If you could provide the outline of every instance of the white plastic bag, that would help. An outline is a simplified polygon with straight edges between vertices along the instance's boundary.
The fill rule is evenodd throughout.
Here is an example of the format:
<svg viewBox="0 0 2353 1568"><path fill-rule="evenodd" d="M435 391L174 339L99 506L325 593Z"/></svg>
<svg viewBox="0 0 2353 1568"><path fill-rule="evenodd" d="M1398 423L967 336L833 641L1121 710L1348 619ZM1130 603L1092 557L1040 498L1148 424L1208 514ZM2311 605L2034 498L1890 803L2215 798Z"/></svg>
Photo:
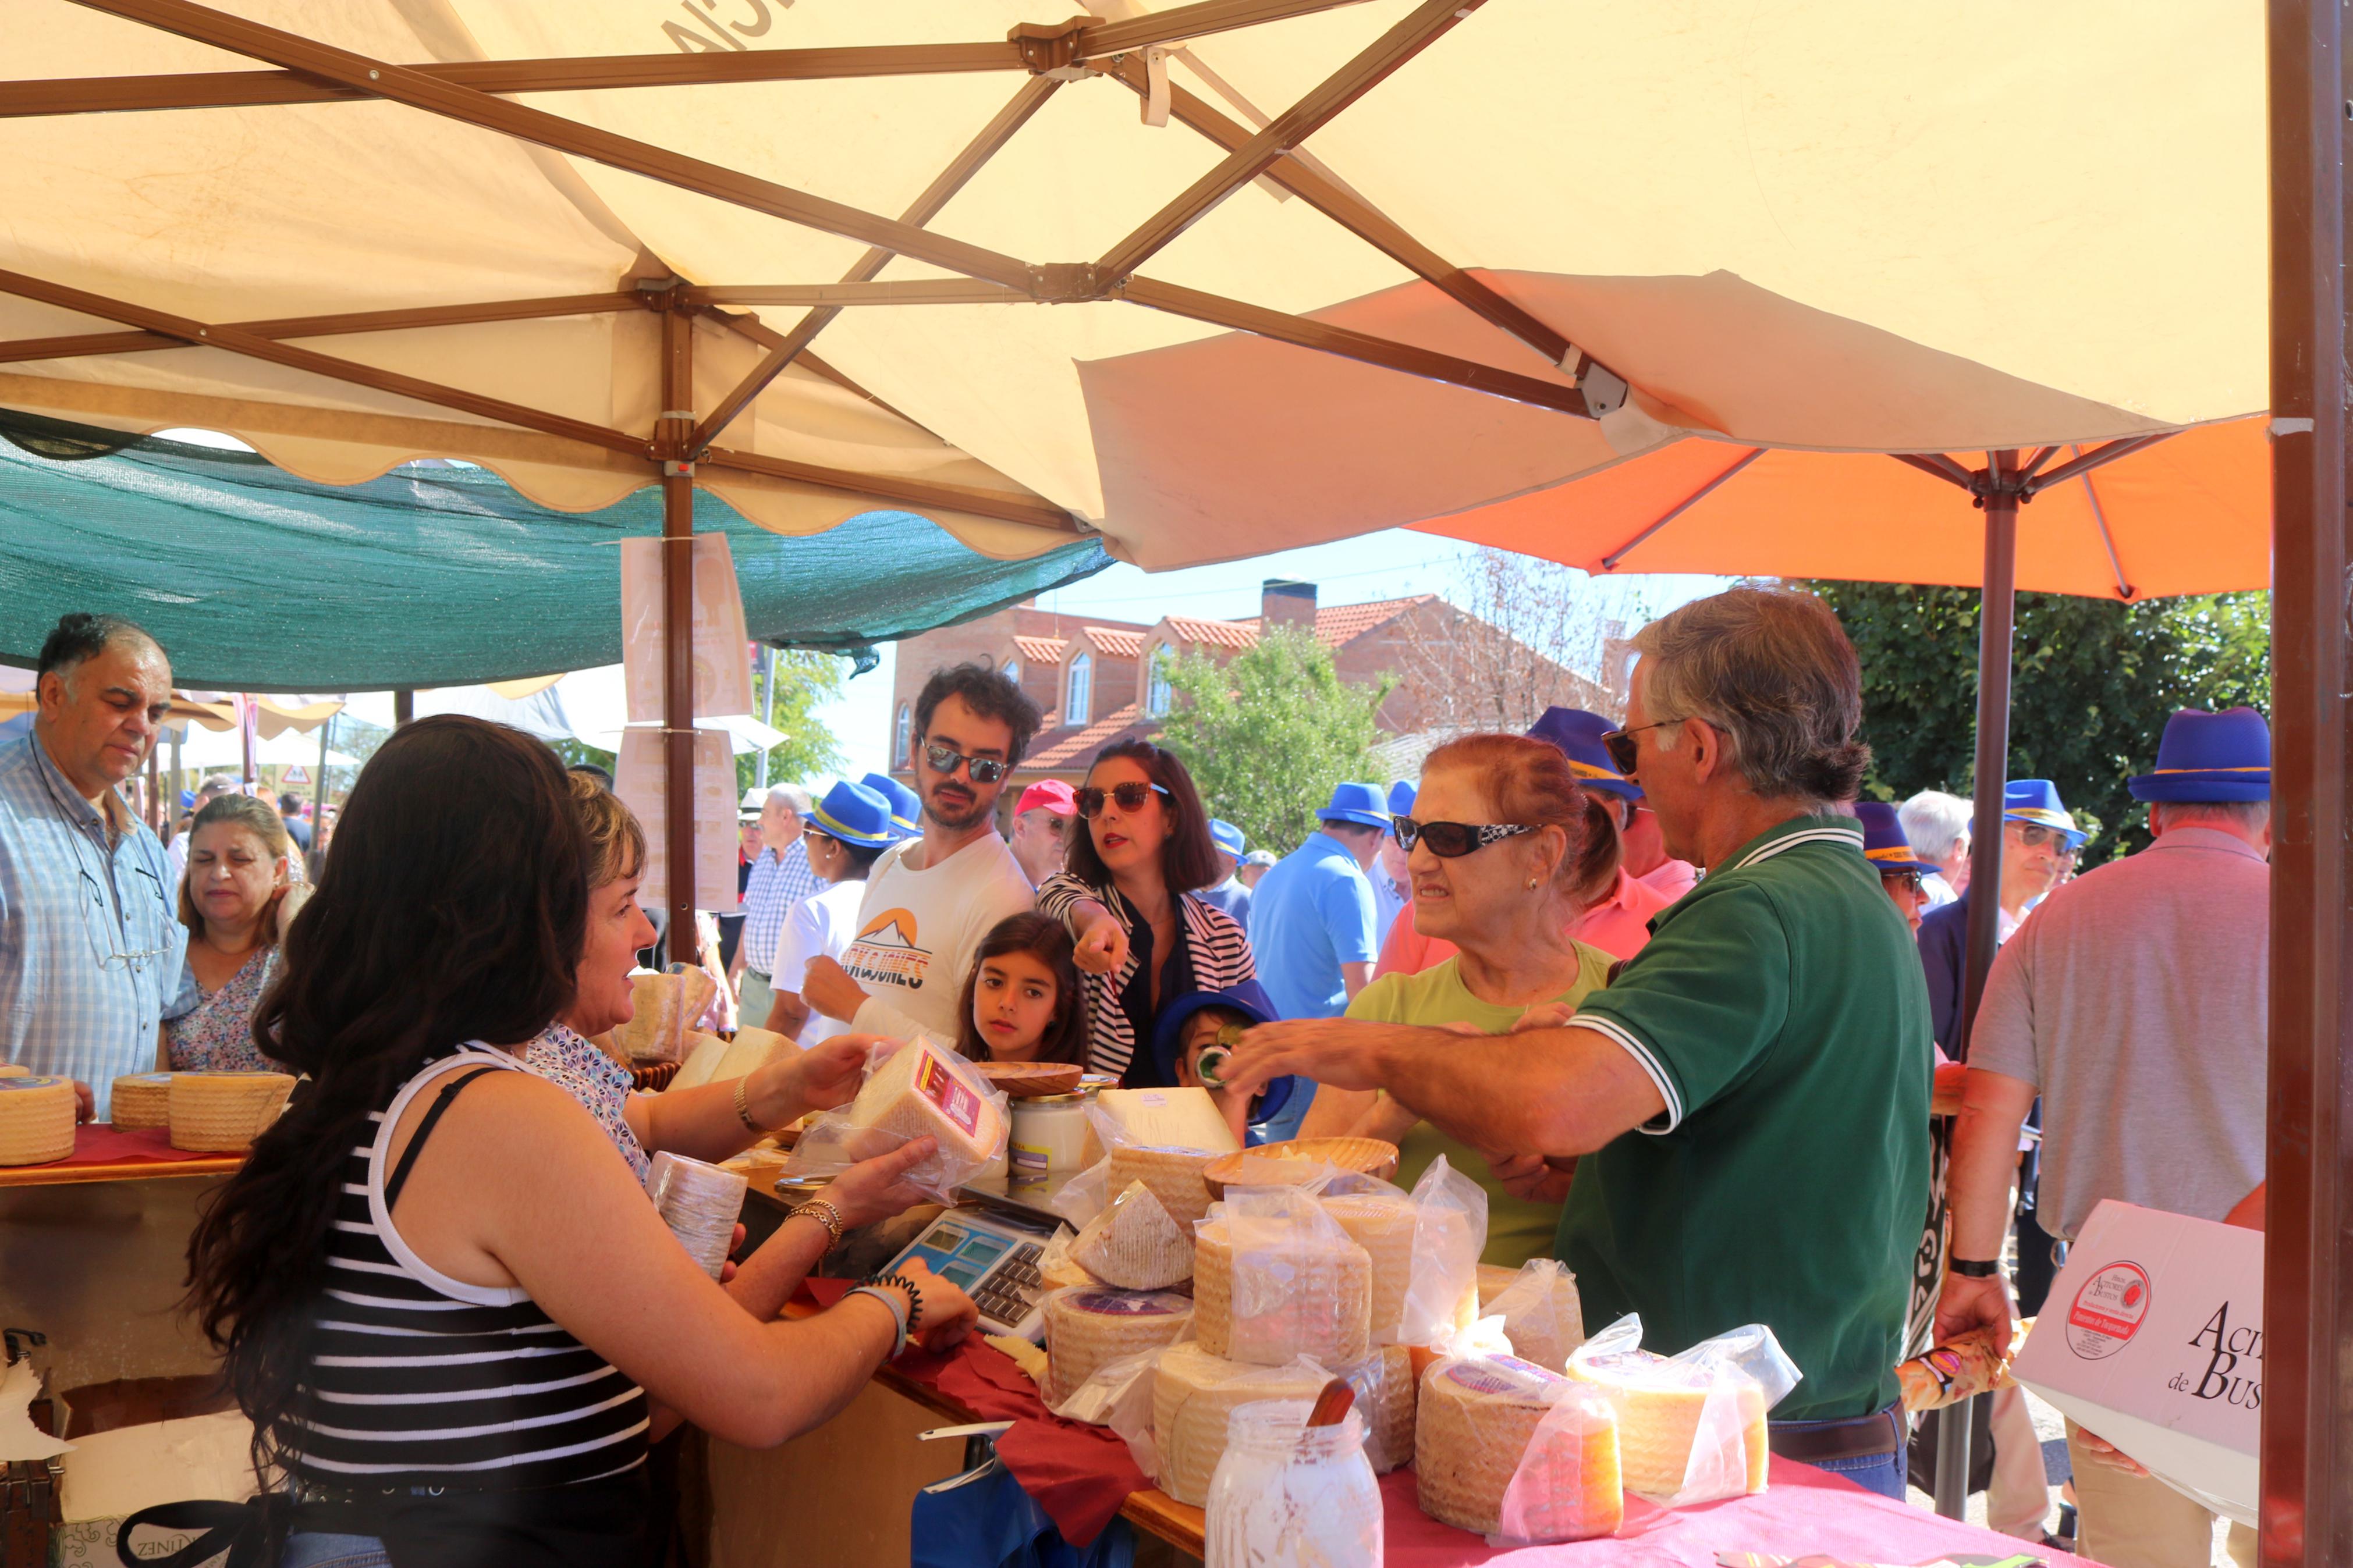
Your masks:
<svg viewBox="0 0 2353 1568"><path fill-rule="evenodd" d="M911 1041L881 1043L870 1049L861 1092L847 1106L812 1117L784 1167L786 1175L838 1175L854 1163L892 1152L919 1136L936 1136L939 1148L906 1173L905 1181L937 1202L953 1205L959 1187L1005 1153L1009 1128L1008 1101L967 1060L924 1037Z"/></svg>
<svg viewBox="0 0 2353 1568"><path fill-rule="evenodd" d="M1190 1279L1193 1268L1193 1237L1189 1227L1180 1227L1152 1191L1140 1181L1133 1181L1081 1229L1068 1249L1071 1261L1109 1284L1126 1290L1160 1291Z"/></svg>
<svg viewBox="0 0 2353 1568"><path fill-rule="evenodd" d="M1517 1279L1486 1304L1485 1312L1504 1318L1504 1331L1516 1355L1556 1373L1566 1373L1567 1357L1584 1342L1580 1301L1573 1275L1556 1258L1538 1257L1525 1263Z"/></svg>
<svg viewBox="0 0 2353 1568"><path fill-rule="evenodd" d="M1334 1369L1334 1373L1349 1384L1355 1394L1355 1409L1363 1416L1366 1429L1366 1453L1377 1474L1384 1474L1409 1464L1413 1458L1417 1391L1411 1350L1400 1344L1388 1344L1376 1349L1359 1362Z"/></svg>
<svg viewBox="0 0 2353 1568"><path fill-rule="evenodd" d="M1076 1227L1082 1229L1096 1217L1107 1202L1110 1163L1107 1154L1104 1159L1068 1178L1054 1193L1048 1205L1051 1211Z"/></svg>
<svg viewBox="0 0 2353 1568"><path fill-rule="evenodd" d="M1487 1539L1492 1546L1514 1546L1588 1539L1615 1533L1624 1519L1617 1414L1611 1401L1597 1387L1572 1383L1564 1385L1529 1439L1501 1501L1497 1531Z"/></svg>
<svg viewBox="0 0 2353 1568"><path fill-rule="evenodd" d="M1220 1210L1197 1226L1196 1289L1198 1337L1212 1353L1270 1367L1309 1356L1328 1366L1356 1363L1370 1349L1370 1258L1310 1194L1297 1188L1229 1188Z"/></svg>
<svg viewBox="0 0 2353 1568"><path fill-rule="evenodd" d="M1640 1316L1629 1313L1597 1334L1570 1356L1569 1375L1599 1386L1617 1407L1627 1465L1626 1488L1664 1507L1677 1507L1762 1491L1767 1466L1766 1415L1802 1376L1765 1324L1746 1325L1667 1358L1641 1350Z"/></svg>
<svg viewBox="0 0 2353 1568"><path fill-rule="evenodd" d="M1411 1198L1417 1209L1411 1284L1408 1288L1398 1335L1403 1343L1430 1345L1469 1326L1478 1315L1476 1268L1486 1242L1487 1194L1468 1176L1451 1168L1442 1154L1435 1158L1413 1188Z"/></svg>

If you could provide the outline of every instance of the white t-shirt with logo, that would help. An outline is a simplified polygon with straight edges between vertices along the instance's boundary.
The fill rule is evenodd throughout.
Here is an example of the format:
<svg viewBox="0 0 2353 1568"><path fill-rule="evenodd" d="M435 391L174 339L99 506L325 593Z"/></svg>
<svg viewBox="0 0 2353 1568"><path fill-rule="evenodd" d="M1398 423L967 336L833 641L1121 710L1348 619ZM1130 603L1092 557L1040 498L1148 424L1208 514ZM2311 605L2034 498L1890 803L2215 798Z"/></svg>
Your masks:
<svg viewBox="0 0 2353 1568"><path fill-rule="evenodd" d="M773 983L777 989L797 991L805 982L807 963L819 956L839 960L860 927L859 913L867 884L861 879L851 879L831 884L795 904L786 915L778 941ZM848 1031L845 1023L811 1013L796 1039L805 1048Z"/></svg>
<svg viewBox="0 0 2353 1568"><path fill-rule="evenodd" d="M870 994L852 1023L857 1031L909 1038L920 1029L952 1044L959 1036L958 1005L965 974L983 939L998 921L1033 908L1034 890L1003 838L990 830L956 851L937 867L913 868L906 861L924 847L913 839L878 860L866 884L855 936L839 956L842 968Z"/></svg>

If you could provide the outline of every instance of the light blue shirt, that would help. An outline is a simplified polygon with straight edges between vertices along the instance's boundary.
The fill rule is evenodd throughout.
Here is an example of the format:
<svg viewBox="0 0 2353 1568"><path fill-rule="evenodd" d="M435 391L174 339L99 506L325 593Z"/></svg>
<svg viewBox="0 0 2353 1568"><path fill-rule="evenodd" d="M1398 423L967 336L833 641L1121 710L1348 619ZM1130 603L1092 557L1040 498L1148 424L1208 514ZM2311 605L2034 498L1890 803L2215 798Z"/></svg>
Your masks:
<svg viewBox="0 0 2353 1568"><path fill-rule="evenodd" d="M1229 878L1210 888L1201 889L1197 896L1208 904L1219 909L1246 928L1252 890L1234 877Z"/></svg>
<svg viewBox="0 0 2353 1568"><path fill-rule="evenodd" d="M185 962L187 931L176 920L174 879L164 846L137 820L111 844L104 820L55 767L36 734L0 744L0 1058L40 1074L75 1078L91 1086L99 1121L108 1119L113 1078L153 1069L161 1020L190 1011L199 997Z"/></svg>
<svg viewBox="0 0 2353 1568"><path fill-rule="evenodd" d="M1376 909L1375 930L1376 951L1385 943L1395 921L1410 901L1408 892L1398 886L1377 862L1377 868L1368 879L1372 887Z"/></svg>
<svg viewBox="0 0 2353 1568"><path fill-rule="evenodd" d="M772 976L786 921L794 906L825 887L808 865L805 839L797 837L782 854L765 848L749 874L741 900L746 917L741 938L746 968L765 978Z"/></svg>
<svg viewBox="0 0 2353 1568"><path fill-rule="evenodd" d="M1376 899L1370 882L1345 845L1319 831L1267 871L1252 892L1248 930L1261 981L1282 1018L1338 1017L1348 1003L1341 965L1376 960Z"/></svg>

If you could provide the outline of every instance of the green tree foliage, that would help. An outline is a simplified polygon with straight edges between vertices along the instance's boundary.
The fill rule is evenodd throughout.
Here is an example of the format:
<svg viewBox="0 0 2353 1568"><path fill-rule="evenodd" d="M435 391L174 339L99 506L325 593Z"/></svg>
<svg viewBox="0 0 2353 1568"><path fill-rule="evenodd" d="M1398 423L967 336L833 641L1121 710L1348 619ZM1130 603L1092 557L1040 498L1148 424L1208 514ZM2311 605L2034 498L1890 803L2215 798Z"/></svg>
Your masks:
<svg viewBox="0 0 2353 1568"><path fill-rule="evenodd" d="M754 714L785 733L786 740L769 752L769 783L808 783L813 788L843 764L844 757L831 731L815 717L818 708L839 696L845 678L841 656L804 650L778 650L775 655L775 689L773 714L768 709L767 678L755 660L754 671ZM738 795L758 782L759 756L747 752L736 758Z"/></svg>
<svg viewBox="0 0 2353 1568"><path fill-rule="evenodd" d="M1335 783L1372 777L1371 748L1379 736L1374 716L1394 682L1387 678L1376 688L1353 686L1340 679L1330 651L1307 631L1289 626L1275 628L1250 648L1221 665L1199 654L1188 655L1167 665L1168 679L1177 700L1160 741L1186 763L1210 813L1239 826L1252 845L1282 853L1298 845L1319 826L1313 813L1327 802Z"/></svg>
<svg viewBox="0 0 2353 1568"><path fill-rule="evenodd" d="M2101 829L2084 852L2090 865L2146 845L2146 812L2129 795L2125 780L2151 767L2166 718L2178 708L2221 709L2242 703L2270 712L2270 595L2250 592L2129 603L2023 592L2018 595L2009 776L2051 778L2082 826ZM1972 790L1980 596L1976 590L1856 583L1808 584L1838 613L1860 656L1863 680L1864 737L1875 753L1866 789L1870 798L1898 801L1926 787L1968 795Z"/></svg>

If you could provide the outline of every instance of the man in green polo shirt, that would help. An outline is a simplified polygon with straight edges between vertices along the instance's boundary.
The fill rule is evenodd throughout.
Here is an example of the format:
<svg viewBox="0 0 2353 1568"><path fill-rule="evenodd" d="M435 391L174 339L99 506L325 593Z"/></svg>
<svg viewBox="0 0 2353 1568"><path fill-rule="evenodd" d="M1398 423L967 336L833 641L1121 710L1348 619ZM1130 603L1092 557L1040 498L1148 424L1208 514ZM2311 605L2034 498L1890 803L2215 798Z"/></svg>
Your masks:
<svg viewBox="0 0 2353 1568"><path fill-rule="evenodd" d="M1288 1072L1350 1089L1383 1089L1441 1129L1490 1153L1500 1175L1532 1195L1558 1195L1561 1178L1547 1163L1578 1156L1555 1249L1577 1275L1589 1328L1639 1310L1648 1348L1669 1353L1745 1323L1766 1322L1805 1375L1772 1415L1775 1452L1824 1466L1888 1497L1905 1496L1896 1377L1911 1268L1927 1194L1931 1036L1928 998L1911 937L1862 853L1861 826L1834 808L1856 794L1869 752L1853 740L1861 711L1857 658L1833 616L1811 595L1739 589L1694 603L1642 630L1626 728L1610 739L1622 772L1638 776L1672 855L1707 868L1699 887L1652 919L1651 942L1568 1020L1531 1017L1504 1038L1334 1019L1275 1023L1247 1035L1227 1081L1243 1088Z"/></svg>

